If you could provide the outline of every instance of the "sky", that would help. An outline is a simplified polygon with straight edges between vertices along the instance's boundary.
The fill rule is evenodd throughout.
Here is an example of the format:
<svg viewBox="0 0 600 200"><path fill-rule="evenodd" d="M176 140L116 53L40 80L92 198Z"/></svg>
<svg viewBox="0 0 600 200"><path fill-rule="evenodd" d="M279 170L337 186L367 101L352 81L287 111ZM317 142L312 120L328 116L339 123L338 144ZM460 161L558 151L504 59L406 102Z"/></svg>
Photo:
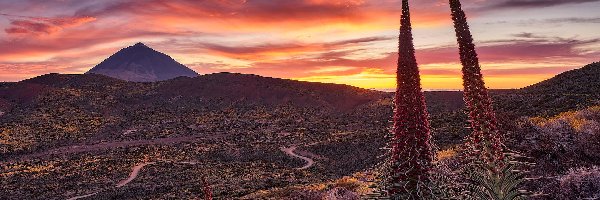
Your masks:
<svg viewBox="0 0 600 200"><path fill-rule="evenodd" d="M201 74L221 72L234 72L307 81L347 84L364 88L383 89L395 88L398 34L401 5L399 0L101 0L0 0L0 81L17 81L48 73L83 73L122 48L141 42L170 56ZM557 74L600 60L600 0L462 0L463 8L467 14L476 43L487 85L491 88L521 88L552 77ZM417 57L421 72L423 88L429 90L458 89L462 87L459 57L447 0L411 0L411 14Z"/></svg>

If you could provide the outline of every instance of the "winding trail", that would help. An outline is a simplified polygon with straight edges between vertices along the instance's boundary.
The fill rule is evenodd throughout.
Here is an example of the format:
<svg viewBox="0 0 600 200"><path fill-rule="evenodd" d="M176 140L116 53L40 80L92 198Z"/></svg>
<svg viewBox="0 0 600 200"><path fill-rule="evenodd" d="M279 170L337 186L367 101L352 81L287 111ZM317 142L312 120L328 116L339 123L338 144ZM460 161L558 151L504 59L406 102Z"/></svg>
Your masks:
<svg viewBox="0 0 600 200"><path fill-rule="evenodd" d="M142 163L134 166L128 178L119 182L115 187L118 188L125 186L134 180L139 174L142 169L146 166L155 164L158 162L145 162L147 163ZM89 193L91 194L82 195L78 196L67 199L68 200L75 200L90 197L95 195L99 193L100 192ZM165 161L161 161L159 162L172 163L186 164L195 165L199 163L197 162L191 162L187 161L181 162Z"/></svg>
<svg viewBox="0 0 600 200"><path fill-rule="evenodd" d="M155 164L155 162L150 162L148 163L144 163L134 166L130 175L126 180L122 180L122 181L118 183L116 187L122 187L126 185L132 181L137 177L139 173L142 168L148 165Z"/></svg>
<svg viewBox="0 0 600 200"><path fill-rule="evenodd" d="M122 141L116 141L93 144L84 144L61 147L44 151L39 153L28 154L11 157L5 160L0 160L0 167L6 162L20 161L38 158L44 158L62 155L91 152L107 151L113 149L149 145L171 145L188 142L195 142L204 140L219 139L227 136L228 134L220 133L220 134L188 136L142 140ZM139 174L143 167L157 163L155 162L148 162L134 166L128 178L119 182L116 186L118 188L125 186L135 179ZM67 199L68 200L76 200L91 197L103 191L105 189L92 193L78 196ZM161 162L197 165L199 162L188 162L160 161Z"/></svg>
<svg viewBox="0 0 600 200"><path fill-rule="evenodd" d="M98 194L98 192L94 192L96 193L93 193L85 195L74 197L67 199L68 200L75 200L89 197L93 196L97 194Z"/></svg>
<svg viewBox="0 0 600 200"><path fill-rule="evenodd" d="M304 170L309 168L313 166L315 162L313 159L303 156L299 155L294 152L294 151L298 148L294 146L287 148L283 147L279 148L288 155L294 157L299 158L307 162L305 166L299 168L295 168L299 170Z"/></svg>
<svg viewBox="0 0 600 200"><path fill-rule="evenodd" d="M138 146L151 145L170 145L187 142L193 142L203 140L218 139L227 136L227 134L215 134L213 135L190 136L163 138L143 140L123 141L117 141L94 144L85 144L62 147L53 149L47 150L43 152L17 156L9 158L6 160L0 160L0 165L4 162L30 160L30 159L72 154L90 152L105 151L118 148L122 148Z"/></svg>

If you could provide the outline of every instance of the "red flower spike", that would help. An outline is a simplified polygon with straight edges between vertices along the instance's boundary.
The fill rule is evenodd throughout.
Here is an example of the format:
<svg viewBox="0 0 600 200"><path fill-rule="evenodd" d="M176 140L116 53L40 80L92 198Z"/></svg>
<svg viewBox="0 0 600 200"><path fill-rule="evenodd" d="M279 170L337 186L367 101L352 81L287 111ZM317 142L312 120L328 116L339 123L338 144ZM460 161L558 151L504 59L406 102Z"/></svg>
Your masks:
<svg viewBox="0 0 600 200"><path fill-rule="evenodd" d="M391 158L391 175L388 192L391 196L400 195L418 198L421 194L423 185L430 182L429 175L432 166L433 156L430 140L431 138L430 129L424 96L422 91L418 66L416 60L411 26L408 0L402 0L402 8L401 25L399 39L399 55L397 73L397 87L395 99L395 108L393 133Z"/></svg>
<svg viewBox="0 0 600 200"><path fill-rule="evenodd" d="M492 101L485 86L478 57L469 27L466 16L461 7L460 0L449 0L460 52L460 57L462 65L464 93L464 98L469 114L471 126L473 131L468 140L471 150L474 154L473 157L487 162L493 166L497 166L494 170L501 169L503 164L503 147L499 131L495 114L492 107Z"/></svg>

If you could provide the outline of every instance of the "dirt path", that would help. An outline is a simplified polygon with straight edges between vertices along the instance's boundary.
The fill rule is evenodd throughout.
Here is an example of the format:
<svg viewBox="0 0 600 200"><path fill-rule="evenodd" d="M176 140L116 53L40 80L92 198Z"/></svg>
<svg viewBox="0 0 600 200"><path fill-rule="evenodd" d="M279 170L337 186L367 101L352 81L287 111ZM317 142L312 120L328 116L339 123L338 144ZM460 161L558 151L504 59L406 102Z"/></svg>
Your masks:
<svg viewBox="0 0 600 200"><path fill-rule="evenodd" d="M93 196L97 194L98 194L98 192L94 192L96 193L93 193L85 195L75 197L67 199L68 200L75 200L89 197Z"/></svg>
<svg viewBox="0 0 600 200"><path fill-rule="evenodd" d="M16 156L0 162L1 165L4 162L19 161L52 156L87 152L102 151L119 148L148 145L168 145L186 142L190 142L208 139L214 139L226 137L228 134L213 134L215 135L203 136L189 136L181 137L163 138L148 140L122 141L114 142L110 142L88 145L85 144L81 145L76 145L57 148L38 153ZM155 164L155 162L148 163L144 163L134 166L128 178L119 182L116 186L117 188L125 186L136 178L140 172L142 168L148 165ZM94 196L100 192L95 192L70 198L67 200L75 200ZM198 162L184 162L162 161L162 162L186 164L190 164L194 165Z"/></svg>
<svg viewBox="0 0 600 200"><path fill-rule="evenodd" d="M132 181L137 177L139 173L142 168L148 165L155 164L155 162L151 162L147 163L144 163L134 166L130 175L127 179L123 180L122 181L118 183L116 187L122 187L126 185Z"/></svg>
<svg viewBox="0 0 600 200"><path fill-rule="evenodd" d="M298 168L295 169L302 170L307 169L311 167L316 162L312 159L304 156L299 155L294 152L297 148L298 147L293 146L289 148L281 147L282 148L280 149L288 155L294 157L299 158L307 162L305 166Z"/></svg>
<svg viewBox="0 0 600 200"><path fill-rule="evenodd" d="M139 174L142 168L148 165L155 164L155 162L149 162L147 163L142 163L137 165L133 167L131 172L128 178L119 182L116 186L118 188L122 187L126 185L135 179ZM75 200L90 197L95 195L99 193L100 192L94 192L94 193L83 195L78 196L67 199L69 200Z"/></svg>
<svg viewBox="0 0 600 200"><path fill-rule="evenodd" d="M224 137L227 134L214 134L216 135L202 136L187 136L183 137L163 138L148 140L121 141L115 142L110 142L88 145L78 145L62 147L48 150L43 152L25 155L17 156L10 158L5 161L0 161L0 163L11 161L23 160L60 155L89 152L102 151L118 148L121 148L137 146L150 145L169 145L181 143L186 142L196 141L204 139L215 139Z"/></svg>
<svg viewBox="0 0 600 200"><path fill-rule="evenodd" d="M142 169L146 166L155 164L158 162L145 162L147 163L142 163L137 165L133 167L131 172L128 178L119 182L115 187L118 188L125 186L134 180L139 174ZM99 193L100 192L94 192L94 193L78 196L67 199L68 200L75 200L90 197L95 195ZM163 161L159 162L170 163L188 164L195 165L199 163L197 162L188 162L190 161L183 162Z"/></svg>

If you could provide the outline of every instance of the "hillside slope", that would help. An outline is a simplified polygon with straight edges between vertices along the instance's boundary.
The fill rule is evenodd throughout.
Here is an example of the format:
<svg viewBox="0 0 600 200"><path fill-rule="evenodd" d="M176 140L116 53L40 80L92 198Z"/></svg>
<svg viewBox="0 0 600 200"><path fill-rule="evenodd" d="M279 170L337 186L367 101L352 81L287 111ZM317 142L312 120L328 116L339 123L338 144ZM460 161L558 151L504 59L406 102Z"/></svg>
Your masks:
<svg viewBox="0 0 600 200"><path fill-rule="evenodd" d="M501 111L514 114L518 116L553 116L563 112L584 109L591 106L600 104L600 63L592 63L582 68L568 71L547 80L522 89L517 90L499 91L495 93L496 98L497 108Z"/></svg>
<svg viewBox="0 0 600 200"><path fill-rule="evenodd" d="M3 153L20 151L25 152L80 142L92 142L104 139L127 139L120 135L114 135L125 131L131 127L143 127L146 132L142 135L131 134L126 137L149 138L160 136L164 137L191 134L201 126L208 132L231 129L231 124L211 118L211 125L205 124L196 125L196 121L209 115L217 118L232 114L232 118L242 115L252 115L256 112L262 112L261 116L273 116L277 115L294 116L299 119L315 120L321 117L331 117L342 120L346 114L361 117L364 113L355 112L360 108L382 99L385 93L343 85L313 83L262 77L253 75L219 73L190 78L183 77L163 82L147 83L128 82L97 74L73 75L48 74L0 88L1 106L10 108L3 108L4 116L0 118L1 130L11 130L9 145L2 149ZM235 124L235 127L246 128L253 125L248 121L244 125ZM262 121L268 120L257 116L252 116L255 120ZM267 123L279 123L279 118L272 119Z"/></svg>
<svg viewBox="0 0 600 200"><path fill-rule="evenodd" d="M0 111L5 113L0 116L0 163L8 167L0 170L0 174L8 174L13 181L1 185L0 190L10 191L8 198L19 196L30 199L65 199L96 192L99 199L136 199L138 194L144 194L143 198L197 197L202 187L198 174L205 174L214 187L215 198L235 199L260 190L310 183L326 182L370 169L380 161L393 112L392 93L385 93L343 85L314 83L269 78L252 75L219 73L190 78L182 77L166 81L141 83L129 82L96 74L76 75L49 74L17 83L0 84L0 104L8 104L10 108ZM577 70L567 73L569 81L559 81L562 76L522 90L496 90L492 92L501 122L511 122L523 116L549 115L597 102L598 87L593 84L600 76L595 76L596 71L584 68L585 74ZM435 145L443 149L460 143L469 132L461 92L426 92ZM140 181L133 181L129 187L114 188L114 182L126 176L132 167L149 160L159 163L148 167L140 175ZM314 165L302 172L297 169L305 164L303 160L285 154L281 148L295 148L294 153L314 161ZM170 163L165 160L202 163L202 167L192 167ZM587 84L585 90L568 89Z"/></svg>
<svg viewBox="0 0 600 200"><path fill-rule="evenodd" d="M600 62L596 62L585 66L582 68L576 69L562 73L552 78L522 89L521 88L522 92L529 93L544 93L583 94L598 95L598 91L600 90Z"/></svg>
<svg viewBox="0 0 600 200"><path fill-rule="evenodd" d="M264 77L255 75L251 75L228 73L217 73L213 74L203 75L196 78L181 78L170 81L157 84L156 92L162 96L171 98L175 97L188 98L192 98L198 101L211 101L220 103L252 105L279 105L288 104L297 106L330 109L334 109L338 111L350 110L357 106L376 100L381 99L386 93L363 89L346 85L315 83Z"/></svg>

